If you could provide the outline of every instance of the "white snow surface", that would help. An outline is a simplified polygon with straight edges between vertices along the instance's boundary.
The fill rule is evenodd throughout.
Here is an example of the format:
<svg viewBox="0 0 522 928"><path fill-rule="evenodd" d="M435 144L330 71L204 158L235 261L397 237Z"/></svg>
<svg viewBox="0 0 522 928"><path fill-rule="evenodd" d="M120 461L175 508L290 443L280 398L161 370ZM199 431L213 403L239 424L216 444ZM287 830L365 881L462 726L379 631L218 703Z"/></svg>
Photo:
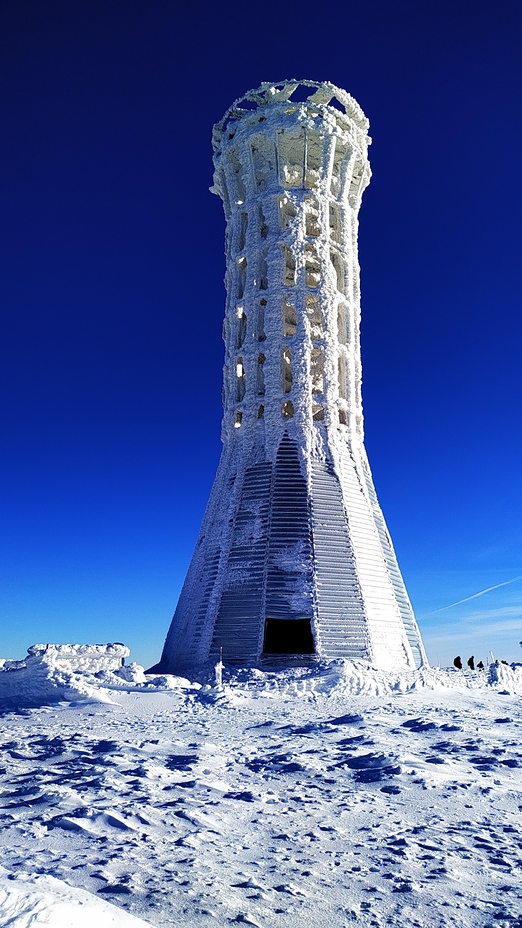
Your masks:
<svg viewBox="0 0 522 928"><path fill-rule="evenodd" d="M135 664L114 674L69 674L65 685L56 670L44 679L23 669L0 672L4 679L0 751L0 925L15 928L44 924L54 928L147 925L156 927L249 924L267 928L344 928L348 925L405 928L522 928L522 841L520 835L522 799L522 665L494 665L484 672L427 669L400 675L378 671L361 662L342 661L269 671L223 668L223 687L215 687L213 667L198 682L166 677L147 678ZM22 700L15 709L17 679Z"/></svg>
<svg viewBox="0 0 522 928"><path fill-rule="evenodd" d="M28 928L39 925L47 925L53 928L93 928L94 923L98 928L147 928L147 923L127 913L123 910L83 890L71 886L51 876L22 873L16 877L0 866L0 926L10 926L10 928Z"/></svg>

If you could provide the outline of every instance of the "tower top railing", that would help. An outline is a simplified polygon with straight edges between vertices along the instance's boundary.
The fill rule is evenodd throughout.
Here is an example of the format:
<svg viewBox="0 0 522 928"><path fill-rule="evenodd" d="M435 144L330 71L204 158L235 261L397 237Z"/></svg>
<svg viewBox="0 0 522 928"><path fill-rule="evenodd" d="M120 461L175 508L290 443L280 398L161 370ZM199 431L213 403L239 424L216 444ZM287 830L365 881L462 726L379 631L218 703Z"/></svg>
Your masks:
<svg viewBox="0 0 522 928"><path fill-rule="evenodd" d="M346 91L327 81L323 82L293 79L279 82L264 82L256 89L251 90L235 101L226 111L221 121L214 125L213 130L212 142L215 153L219 151L225 130L230 127L232 123L256 112L263 108L281 104L326 106L352 120L360 131L365 134L369 127L369 121L355 99ZM367 145L372 140L366 137Z"/></svg>

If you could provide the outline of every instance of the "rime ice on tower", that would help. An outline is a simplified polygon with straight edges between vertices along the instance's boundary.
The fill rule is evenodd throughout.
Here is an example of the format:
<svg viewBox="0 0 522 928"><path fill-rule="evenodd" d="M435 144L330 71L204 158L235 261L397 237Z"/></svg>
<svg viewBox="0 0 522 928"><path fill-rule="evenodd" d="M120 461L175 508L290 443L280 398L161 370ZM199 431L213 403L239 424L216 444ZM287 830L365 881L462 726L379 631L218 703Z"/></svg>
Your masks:
<svg viewBox="0 0 522 928"><path fill-rule="evenodd" d="M227 301L223 333L225 341L223 451L197 544L157 669L175 671L217 659L221 645L225 662L277 662L277 655L314 655L326 659L364 659L383 669L412 669L426 663L424 648L375 492L363 442L361 391L359 269L357 253L357 216L362 194L369 181L367 119L353 97L329 83L295 82L265 83L233 104L214 130L214 191L222 198L226 217Z"/></svg>

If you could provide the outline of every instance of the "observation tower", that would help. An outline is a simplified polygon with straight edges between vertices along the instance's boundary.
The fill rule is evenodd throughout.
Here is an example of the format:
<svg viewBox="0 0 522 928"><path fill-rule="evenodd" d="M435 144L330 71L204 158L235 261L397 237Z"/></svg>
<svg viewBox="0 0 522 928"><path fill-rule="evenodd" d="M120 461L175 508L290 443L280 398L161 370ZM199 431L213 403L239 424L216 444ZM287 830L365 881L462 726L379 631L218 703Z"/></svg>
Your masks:
<svg viewBox="0 0 522 928"><path fill-rule="evenodd" d="M295 655L303 660L362 659L383 670L413 669L427 663L423 645L376 494L364 447L361 388L359 268L357 250L358 212L363 192L370 179L368 121L351 95L327 82L289 81L264 84L235 102L214 129L214 192L222 198L226 220L226 310L223 328L224 350L222 454L192 559L157 670L179 672L218 658L220 646L226 662L274 665Z"/></svg>

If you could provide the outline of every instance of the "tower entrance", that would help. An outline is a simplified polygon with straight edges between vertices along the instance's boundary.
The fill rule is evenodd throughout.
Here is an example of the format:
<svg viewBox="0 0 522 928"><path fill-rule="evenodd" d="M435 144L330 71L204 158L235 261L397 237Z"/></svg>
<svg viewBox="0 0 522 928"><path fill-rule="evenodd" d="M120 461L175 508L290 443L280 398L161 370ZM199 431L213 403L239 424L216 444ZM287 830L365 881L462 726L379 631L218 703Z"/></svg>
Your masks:
<svg viewBox="0 0 522 928"><path fill-rule="evenodd" d="M266 618L265 627L263 654L315 654L315 649L310 618L288 620L284 619Z"/></svg>

